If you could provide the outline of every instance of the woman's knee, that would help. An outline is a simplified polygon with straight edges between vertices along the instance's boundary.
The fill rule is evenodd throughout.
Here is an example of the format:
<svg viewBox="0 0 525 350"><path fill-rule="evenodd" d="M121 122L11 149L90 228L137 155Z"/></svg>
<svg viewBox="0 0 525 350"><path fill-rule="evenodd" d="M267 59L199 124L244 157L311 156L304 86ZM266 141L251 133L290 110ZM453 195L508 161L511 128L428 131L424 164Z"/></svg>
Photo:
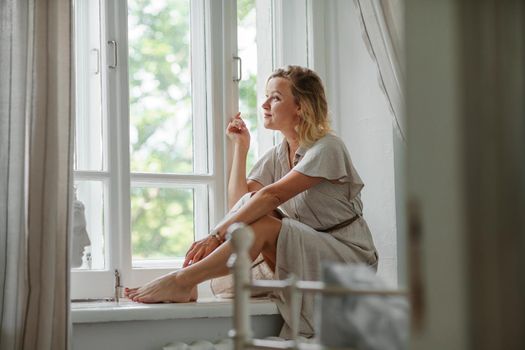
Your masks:
<svg viewBox="0 0 525 350"><path fill-rule="evenodd" d="M267 227L271 227L271 228L280 230L281 224L281 218L276 216L272 213L264 216L257 220L254 224L256 224Z"/></svg>
<svg viewBox="0 0 525 350"><path fill-rule="evenodd" d="M254 231L256 236L264 237L266 241L271 242L276 242L278 236L281 229L282 224L281 219L275 217L270 215L266 215L254 222L251 226Z"/></svg>

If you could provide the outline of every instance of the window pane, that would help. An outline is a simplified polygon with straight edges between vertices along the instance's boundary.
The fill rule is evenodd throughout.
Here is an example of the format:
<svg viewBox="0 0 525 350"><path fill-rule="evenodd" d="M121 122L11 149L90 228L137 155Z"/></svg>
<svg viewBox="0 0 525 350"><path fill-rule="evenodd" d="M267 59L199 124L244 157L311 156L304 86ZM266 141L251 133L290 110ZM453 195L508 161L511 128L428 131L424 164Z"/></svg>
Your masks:
<svg viewBox="0 0 525 350"><path fill-rule="evenodd" d="M184 257L194 239L194 190L189 188L133 187L131 191L131 218L132 240L133 266L141 265L139 261L160 259L164 260Z"/></svg>
<svg viewBox="0 0 525 350"><path fill-rule="evenodd" d="M239 55L242 59L242 80L239 84L239 105L241 113L241 117L245 120L251 134L251 144L247 162L247 170L251 168L257 158L257 129L258 125L257 116L257 54L256 31L256 7L255 0L238 0L237 4L238 26L238 47Z"/></svg>
<svg viewBox="0 0 525 350"><path fill-rule="evenodd" d="M75 0L75 51L76 113L75 158L74 166L76 170L85 170L100 171L104 170L103 145L104 127L101 103L100 32L99 2L88 0Z"/></svg>
<svg viewBox="0 0 525 350"><path fill-rule="evenodd" d="M75 181L76 197L73 207L73 225L71 262L73 268L90 269L97 270L104 269L105 265L104 250L105 252L105 241L104 190L104 185L102 181Z"/></svg>
<svg viewBox="0 0 525 350"><path fill-rule="evenodd" d="M130 162L132 171L140 172L171 173L193 173L193 144L190 57L190 0L174 0L162 1L130 0L128 4L130 109L130 134L131 152Z"/></svg>

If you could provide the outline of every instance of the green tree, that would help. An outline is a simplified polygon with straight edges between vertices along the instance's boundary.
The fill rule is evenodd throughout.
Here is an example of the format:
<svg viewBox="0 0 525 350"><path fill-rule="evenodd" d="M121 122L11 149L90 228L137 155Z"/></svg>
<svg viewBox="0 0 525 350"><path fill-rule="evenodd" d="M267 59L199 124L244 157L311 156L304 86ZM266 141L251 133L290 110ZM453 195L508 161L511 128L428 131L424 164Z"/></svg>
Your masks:
<svg viewBox="0 0 525 350"><path fill-rule="evenodd" d="M130 166L132 171L164 173L193 173L192 105L191 101L190 34L190 0L151 1L147 0L129 0L128 5L130 108ZM194 197L192 189L174 188L134 187L131 191L131 218L133 257L137 259L148 259L184 256L194 238ZM240 105L243 116L250 122L252 136L256 133L257 121L256 77L252 73L240 83ZM239 25L254 25L245 21L255 12L255 0L238 0ZM254 151L249 154L249 166L254 163Z"/></svg>
<svg viewBox="0 0 525 350"><path fill-rule="evenodd" d="M129 54L131 163L131 171L170 173L191 173L193 169L193 152L191 96L189 0L179 0L151 2L144 0L132 0L128 2L129 40ZM160 258L183 256L194 238L193 201L193 190L164 188L138 187L131 190L131 204L132 214L131 221L133 254L134 258Z"/></svg>
<svg viewBox="0 0 525 350"><path fill-rule="evenodd" d="M257 113L257 93L256 89L257 83L257 77L255 72L243 72L243 79L239 84L239 108L242 113L242 117L249 122L250 130L252 137L252 144L248 154L247 165L247 170L251 169L255 161L256 155L256 135L258 126ZM255 20L256 12L256 7L255 0L237 0L238 32L244 32L256 26ZM257 48L255 37L255 42L245 49L256 53Z"/></svg>

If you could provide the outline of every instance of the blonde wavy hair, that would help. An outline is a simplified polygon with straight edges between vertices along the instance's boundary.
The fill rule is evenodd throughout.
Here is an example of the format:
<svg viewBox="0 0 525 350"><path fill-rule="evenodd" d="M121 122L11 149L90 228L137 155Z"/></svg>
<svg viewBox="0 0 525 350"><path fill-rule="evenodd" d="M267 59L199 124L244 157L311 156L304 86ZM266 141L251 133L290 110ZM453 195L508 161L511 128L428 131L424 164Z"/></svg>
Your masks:
<svg viewBox="0 0 525 350"><path fill-rule="evenodd" d="M267 82L274 78L284 78L290 82L291 90L296 102L300 107L300 122L296 129L299 139L299 145L308 147L327 134L331 132L330 121L328 115L328 109L326 97L322 81L318 75L313 71L307 68L298 66L286 66L288 67L276 69L269 77Z"/></svg>

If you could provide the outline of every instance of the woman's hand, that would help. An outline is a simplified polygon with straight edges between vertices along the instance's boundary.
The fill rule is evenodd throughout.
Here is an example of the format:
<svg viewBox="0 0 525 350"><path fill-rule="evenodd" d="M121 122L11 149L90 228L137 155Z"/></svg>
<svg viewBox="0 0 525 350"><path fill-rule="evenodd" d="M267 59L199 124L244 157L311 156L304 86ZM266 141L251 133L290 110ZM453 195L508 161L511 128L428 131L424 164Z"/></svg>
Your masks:
<svg viewBox="0 0 525 350"><path fill-rule="evenodd" d="M194 242L191 246L186 254L184 264L183 262L183 267L186 267L199 261L205 258L217 248L220 244L219 240L213 236L210 236Z"/></svg>
<svg viewBox="0 0 525 350"><path fill-rule="evenodd" d="M250 134L244 122L240 116L241 112L238 112L230 121L226 129L226 134L231 141L236 145L241 147L246 150L249 149L250 143Z"/></svg>

